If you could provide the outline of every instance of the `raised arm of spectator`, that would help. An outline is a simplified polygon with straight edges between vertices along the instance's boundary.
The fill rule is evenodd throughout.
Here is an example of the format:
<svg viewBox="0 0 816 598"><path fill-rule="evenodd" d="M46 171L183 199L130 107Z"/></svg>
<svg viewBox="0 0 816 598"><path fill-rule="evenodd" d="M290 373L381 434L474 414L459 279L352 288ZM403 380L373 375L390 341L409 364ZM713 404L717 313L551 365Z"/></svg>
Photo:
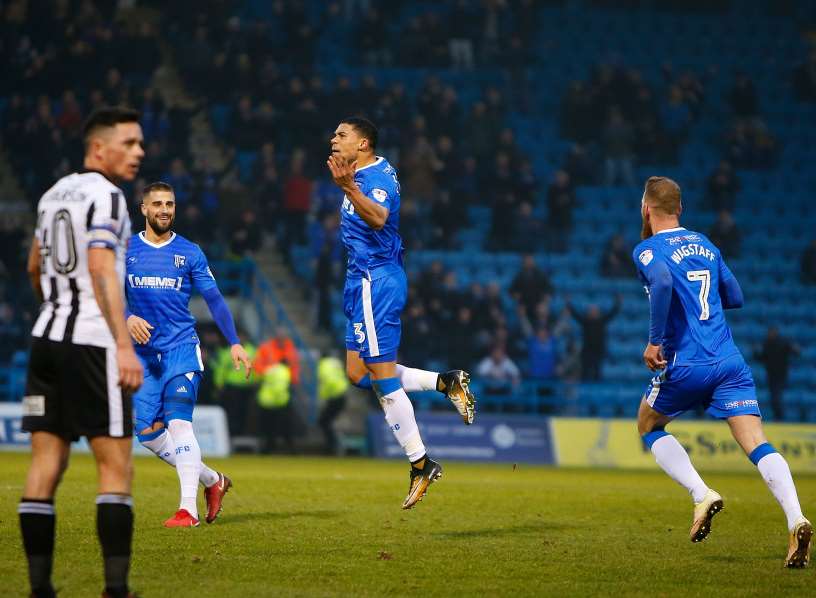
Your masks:
<svg viewBox="0 0 816 598"><path fill-rule="evenodd" d="M620 311L622 304L622 298L620 294L616 294L614 303L610 309L605 312L603 318L606 323L615 318Z"/></svg>
<svg viewBox="0 0 816 598"><path fill-rule="evenodd" d="M519 322L519 326L523 335L525 339L531 338L534 334L533 327L527 314L526 308L522 304L518 304L517 309L517 317Z"/></svg>

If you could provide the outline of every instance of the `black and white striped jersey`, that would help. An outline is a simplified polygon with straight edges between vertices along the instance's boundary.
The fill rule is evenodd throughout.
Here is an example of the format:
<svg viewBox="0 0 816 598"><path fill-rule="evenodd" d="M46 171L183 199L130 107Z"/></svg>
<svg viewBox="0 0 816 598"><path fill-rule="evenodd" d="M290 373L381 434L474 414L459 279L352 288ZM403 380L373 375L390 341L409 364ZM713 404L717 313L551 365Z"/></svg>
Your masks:
<svg viewBox="0 0 816 598"><path fill-rule="evenodd" d="M69 174L62 178L42 196L38 204L38 216L35 234L40 248L41 285L45 300L32 331L32 336L90 346L111 347L115 345L113 337L96 301L88 268L88 249L95 247L108 248L116 253L116 268L120 279L124 283L125 257L128 240L131 234L131 224L123 192L103 175L93 171Z"/></svg>

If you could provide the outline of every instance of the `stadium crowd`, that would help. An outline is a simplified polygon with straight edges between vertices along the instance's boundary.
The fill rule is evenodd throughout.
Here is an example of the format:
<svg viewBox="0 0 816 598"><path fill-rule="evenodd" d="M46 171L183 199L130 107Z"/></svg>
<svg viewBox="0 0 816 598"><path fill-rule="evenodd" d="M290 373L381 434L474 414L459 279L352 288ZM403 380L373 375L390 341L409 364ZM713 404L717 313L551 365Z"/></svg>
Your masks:
<svg viewBox="0 0 816 598"><path fill-rule="evenodd" d="M543 4L534 0L449 0L432 7L403 0L388 2L388 13L367 0L317 3L295 0L201 3L195 1L111 3L64 0L56 2L13 2L3 9L0 40L8 60L0 86L0 118L3 146L29 208L56 178L79 167L81 121L96 105L125 103L141 110L147 152L138 181L126 190L134 208L142 185L160 178L174 187L178 204L177 231L203 245L211 259L249 257L272 241L297 272L293 247L309 246L318 326L332 331L333 298L343 281L344 252L338 239L337 192L324 167L330 129L341 117L363 111L380 127L380 152L399 167L402 186L402 227L407 251L462 249L461 231L469 227L469 207L480 206L490 212L485 251L563 253L568 249L585 185L639 187L638 164L674 165L683 160L683 148L710 102L712 77L732 77L726 100L729 111L715 144L722 160L705 182L705 206L719 216L709 232L728 257L740 256L742 233L734 214L744 188L739 171L775 168L784 144L770 130L751 72L697 72L665 66L656 81L614 55L565 87L557 120L559 134L570 143L553 171L543 171L526 151L510 115L533 113L530 72L543 64L536 27ZM405 317L405 360L414 363L443 362L454 349L461 363L511 386L516 379L600 379L607 322L614 312L564 308L548 275L528 259L507 289L495 282L459 285L455 269L438 262L414 278ZM34 303L22 267L32 214L3 218L0 295L0 361L10 359L10 349L25 346ZM596 273L607 278L632 277L631 238L606 230L600 243L607 243ZM790 81L800 102L816 102L816 52L790 68ZM801 280L816 285L816 242L801 246ZM363 64L371 71L351 76L323 65ZM475 89L460 86L462 76L490 72ZM420 84L405 84L399 74L424 69ZM216 135L208 148L195 128L202 123ZM139 19L122 18L135 9Z"/></svg>

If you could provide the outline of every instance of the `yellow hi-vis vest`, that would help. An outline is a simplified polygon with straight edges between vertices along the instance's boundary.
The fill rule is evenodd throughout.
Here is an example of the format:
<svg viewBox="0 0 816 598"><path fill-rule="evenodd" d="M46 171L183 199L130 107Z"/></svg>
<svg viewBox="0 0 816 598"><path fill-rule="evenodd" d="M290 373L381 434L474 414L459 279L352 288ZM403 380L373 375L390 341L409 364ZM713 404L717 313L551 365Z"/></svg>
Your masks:
<svg viewBox="0 0 816 598"><path fill-rule="evenodd" d="M272 409L285 407L288 403L290 399L290 391L291 375L290 368L284 364L280 363L267 369L263 376L257 398L259 405L265 409Z"/></svg>
<svg viewBox="0 0 816 598"><path fill-rule="evenodd" d="M246 373L242 365L237 371L234 367L231 356L231 347L223 347L217 351L215 359L208 362L213 373L214 384L217 389L221 389L225 385L236 387L243 387L252 385L256 383L254 372L248 381L246 378ZM248 354L251 363L257 348L249 342L242 345Z"/></svg>
<svg viewBox="0 0 816 598"><path fill-rule="evenodd" d="M333 399L343 395L347 390L349 386L349 382L342 362L337 357L324 357L319 360L317 368L318 388L318 396L321 401Z"/></svg>

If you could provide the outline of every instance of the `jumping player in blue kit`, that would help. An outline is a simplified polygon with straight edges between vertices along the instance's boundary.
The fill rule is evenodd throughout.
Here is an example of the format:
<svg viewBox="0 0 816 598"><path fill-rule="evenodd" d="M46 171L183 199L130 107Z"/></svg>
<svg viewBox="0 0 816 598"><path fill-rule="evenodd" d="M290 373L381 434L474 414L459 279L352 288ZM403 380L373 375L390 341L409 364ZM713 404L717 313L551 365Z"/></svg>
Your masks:
<svg viewBox="0 0 816 598"><path fill-rule="evenodd" d="M193 527L198 525L197 492L199 482L204 485L207 508L206 523L213 522L221 510L222 499L233 483L229 478L202 463L200 449L192 428L192 415L203 370L203 365L194 319L187 306L194 288L203 296L217 325L230 344L233 361L236 369L242 364L250 376L250 361L238 337L232 317L200 247L172 231L175 213L175 200L171 185L159 182L144 188L141 210L146 219L146 229L131 240L127 251L126 266L127 325L145 372L145 383L133 398L135 427L140 442L164 461L176 468L181 486L180 506L176 514L164 523L165 527Z"/></svg>
<svg viewBox="0 0 816 598"><path fill-rule="evenodd" d="M650 308L650 335L643 359L650 370L657 372L641 401L638 417L638 430L659 465L669 476L687 489L694 500L694 513L690 536L691 542L700 542L710 533L712 517L724 507L722 496L707 486L693 466L685 449L665 428L673 418L698 405L703 405L710 415L727 421L735 439L758 469L764 480L784 511L789 532L789 548L785 563L788 568L801 568L808 564L813 528L803 515L788 463L765 438L752 374L734 342L723 310L740 308L744 302L741 288L714 244L702 234L682 228L678 222L682 209L680 188L673 180L662 177L650 177L646 183L642 201L642 241L633 251L633 259L649 296Z"/></svg>
<svg viewBox="0 0 816 598"><path fill-rule="evenodd" d="M361 388L373 389L379 399L389 426L411 462L409 492L401 507L409 509L422 499L431 483L442 475L442 467L427 456L406 391L436 390L445 394L456 407L466 424L472 424L475 411L475 398L469 388L469 375L460 369L441 374L403 366L396 363L401 333L401 313L407 300L407 283L402 261L403 248L399 230L400 188L395 169L385 159L374 154L378 137L376 126L364 118L354 117L343 120L336 129L331 141L331 154L327 163L335 182L345 194L341 208L341 236L348 253L347 277L344 292L344 311L347 318L346 344L347 350L347 373L352 383Z"/></svg>

